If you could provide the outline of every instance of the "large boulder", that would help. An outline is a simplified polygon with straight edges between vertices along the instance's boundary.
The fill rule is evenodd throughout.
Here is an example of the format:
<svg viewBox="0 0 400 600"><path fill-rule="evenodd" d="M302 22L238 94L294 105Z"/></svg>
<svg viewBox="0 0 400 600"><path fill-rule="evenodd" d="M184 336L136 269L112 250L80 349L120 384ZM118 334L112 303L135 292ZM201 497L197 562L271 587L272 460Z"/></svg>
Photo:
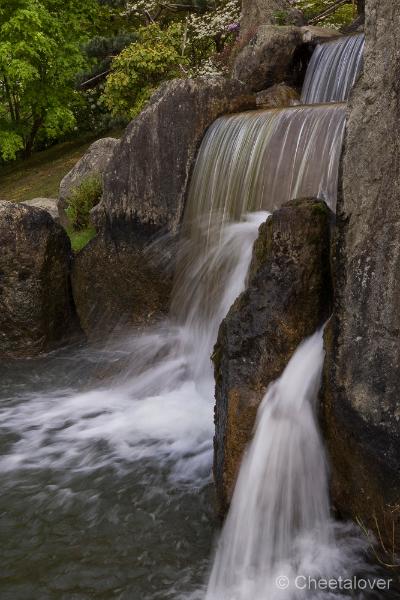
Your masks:
<svg viewBox="0 0 400 600"><path fill-rule="evenodd" d="M336 296L334 312L326 337L327 351L324 400L324 425L332 466L332 489L335 505L344 515L352 517L374 531L384 547L392 553L400 551L400 405L399 401L400 325L400 105L399 55L400 4L391 0L366 0L366 42L364 75L355 88L350 105L338 208L338 234L336 258Z"/></svg>
<svg viewBox="0 0 400 600"><path fill-rule="evenodd" d="M166 240L160 245L155 244L152 246L127 244L123 242L117 243L104 233L92 240L74 259L72 278L73 294L82 329L91 341L103 340L111 336L126 334L127 327L139 328L151 324L168 313L173 274L172 253Z"/></svg>
<svg viewBox="0 0 400 600"><path fill-rule="evenodd" d="M39 208L47 211L56 222L60 221L58 209L58 200L54 198L45 198L39 197L34 199L22 202L24 205Z"/></svg>
<svg viewBox="0 0 400 600"><path fill-rule="evenodd" d="M255 97L247 95L242 84L219 77L177 80L168 82L161 87L144 110L127 128L118 148L108 165L103 176L104 187L102 200L90 215L100 234L75 258L72 278L74 296L83 329L90 339L126 332L127 326L142 327L163 317L168 310L173 278L176 244L192 170L198 149L206 130L219 115L256 106Z"/></svg>
<svg viewBox="0 0 400 600"><path fill-rule="evenodd" d="M302 340L315 332L328 316L331 307L330 254L330 229L332 214L323 201L307 200L292 201L274 213L261 228L254 248L248 288L237 300L221 326L213 358L215 366L216 382L216 400L215 417L216 431L214 443L214 474L220 513L225 513L231 499L237 475L245 448L252 436L257 410L269 384L280 376L292 355Z"/></svg>
<svg viewBox="0 0 400 600"><path fill-rule="evenodd" d="M302 25L304 21L301 12L293 8L289 0L243 0L242 5L241 28L242 36L252 32L261 24L283 24L287 25L291 24L298 25Z"/></svg>
<svg viewBox="0 0 400 600"><path fill-rule="evenodd" d="M195 79L175 80L166 83L155 94L146 108L127 128L118 149L111 160L104 174L104 187L103 200L94 211L93 218L99 228L107 228L114 238L127 237L131 239L146 237L166 232L176 232L181 221L189 182L196 153L206 130L219 115L255 107L255 98L246 94L244 86L238 82L218 77L203 77Z"/></svg>
<svg viewBox="0 0 400 600"><path fill-rule="evenodd" d="M47 211L1 200L0 205L0 357L33 356L51 349L77 333L77 324L71 298L69 275L71 252L69 239L60 225L56 224Z"/></svg>
<svg viewBox="0 0 400 600"><path fill-rule="evenodd" d="M309 60L317 43L337 37L337 31L310 26L304 27L264 25L257 26L254 35L250 41L241 51L236 58L233 68L233 77L246 84L250 90L258 92L276 84L283 83L301 88Z"/></svg>
<svg viewBox="0 0 400 600"><path fill-rule="evenodd" d="M285 107L294 106L300 104L300 94L293 88L284 84L277 84L267 89L261 91L256 94L256 99L257 107L261 109L281 108Z"/></svg>
<svg viewBox="0 0 400 600"><path fill-rule="evenodd" d="M91 145L85 154L76 164L73 168L62 180L60 184L59 193L58 209L60 214L61 223L64 227L68 225L68 219L65 212L70 197L73 191L88 177L99 176L103 174L114 151L120 140L113 138L104 138L96 141Z"/></svg>

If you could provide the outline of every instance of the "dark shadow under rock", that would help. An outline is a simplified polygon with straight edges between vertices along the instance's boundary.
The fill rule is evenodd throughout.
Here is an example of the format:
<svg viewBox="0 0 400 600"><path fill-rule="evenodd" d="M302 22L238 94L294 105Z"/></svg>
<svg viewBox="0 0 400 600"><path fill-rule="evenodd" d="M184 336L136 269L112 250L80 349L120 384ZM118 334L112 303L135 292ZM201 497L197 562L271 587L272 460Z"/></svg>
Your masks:
<svg viewBox="0 0 400 600"><path fill-rule="evenodd" d="M82 328L91 341L106 341L107 337L126 334L131 327L140 328L153 324L168 313L172 286L174 261L173 257L174 239L164 238L157 243L118 243L106 234L96 236L75 258L72 273L73 294Z"/></svg>

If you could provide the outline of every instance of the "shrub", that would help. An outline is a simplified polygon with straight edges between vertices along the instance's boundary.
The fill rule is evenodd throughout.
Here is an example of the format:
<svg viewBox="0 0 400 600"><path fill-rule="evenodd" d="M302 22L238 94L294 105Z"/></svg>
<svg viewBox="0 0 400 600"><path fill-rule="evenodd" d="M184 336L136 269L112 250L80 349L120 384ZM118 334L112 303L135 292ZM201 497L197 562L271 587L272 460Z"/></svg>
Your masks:
<svg viewBox="0 0 400 600"><path fill-rule="evenodd" d="M179 23L175 23L164 29L154 23L148 26L140 28L137 33L138 40L126 47L113 61L111 72L108 76L103 97L105 104L114 116L133 118L141 111L152 94L163 81L182 75L182 69L187 60L182 55L183 26Z"/></svg>
<svg viewBox="0 0 400 600"><path fill-rule="evenodd" d="M102 194L102 180L100 175L91 175L82 181L81 184L74 189L68 201L68 206L66 212L71 224L72 229L75 231L81 231L88 228L90 224L89 218L91 209L99 202Z"/></svg>

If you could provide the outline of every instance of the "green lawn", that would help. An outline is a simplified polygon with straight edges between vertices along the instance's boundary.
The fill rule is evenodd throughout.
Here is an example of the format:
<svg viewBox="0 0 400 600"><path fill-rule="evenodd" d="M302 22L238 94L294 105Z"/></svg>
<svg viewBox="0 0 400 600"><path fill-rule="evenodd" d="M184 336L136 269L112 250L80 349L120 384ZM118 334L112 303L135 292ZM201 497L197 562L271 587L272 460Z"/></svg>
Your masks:
<svg viewBox="0 0 400 600"><path fill-rule="evenodd" d="M58 197L59 184L63 177L72 169L75 164L83 155L92 142L101 137L118 137L123 133L119 130L94 137L89 135L74 141L60 143L45 151L36 153L28 160L15 162L0 168L0 199L18 202L40 197L54 198Z"/></svg>

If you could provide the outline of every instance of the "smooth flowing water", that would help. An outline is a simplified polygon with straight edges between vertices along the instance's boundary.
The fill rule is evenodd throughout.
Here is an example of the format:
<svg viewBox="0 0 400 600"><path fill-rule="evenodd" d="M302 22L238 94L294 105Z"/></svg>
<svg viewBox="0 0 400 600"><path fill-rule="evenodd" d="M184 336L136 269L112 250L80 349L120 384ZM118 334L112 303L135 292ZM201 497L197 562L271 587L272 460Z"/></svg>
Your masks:
<svg viewBox="0 0 400 600"><path fill-rule="evenodd" d="M194 171L183 228L171 316L163 325L100 350L81 348L69 349L35 360L0 364L1 584L1 600L147 600L207 597L211 600L275 600L274 574L282 568L282 573L333 573L338 565L357 565L359 545L353 545L353 533L345 532L347 544L339 549L329 517L325 459L313 413L322 360L321 333L304 344L279 381L270 388L259 417L257 434L241 472L233 506L222 537L207 592L204 586L214 526L211 478L214 384L210 357L221 320L244 287L254 241L268 213L293 197L319 196L335 209L339 161L345 124L345 105L329 105L238 114L216 120L204 139ZM312 87L316 87L322 65L313 67ZM330 52L323 48L321 62L329 67Z"/></svg>
<svg viewBox="0 0 400 600"><path fill-rule="evenodd" d="M262 600L331 597L330 593L296 589L296 577L299 589L309 577L317 578L350 577L361 567L365 545L356 533L331 521L328 488L328 471L324 449L316 419L316 409L324 357L323 344L323 332L319 331L301 345L290 361L280 379L271 385L259 409L254 438L243 461L228 517L218 547L210 579L206 600Z"/></svg>
<svg viewBox="0 0 400 600"><path fill-rule="evenodd" d="M313 54L306 75L301 98L302 104L312 104L334 102L344 102L348 100L351 91L363 68L363 61L365 41L364 33L336 39L330 42L319 44Z"/></svg>
<svg viewBox="0 0 400 600"><path fill-rule="evenodd" d="M205 216L214 226L218 216L223 222L238 219L247 211L262 210L272 211L293 198L317 197L325 200L334 211L336 206L338 182L338 170L346 119L346 105L303 107L248 112L220 118L210 127L202 143L194 170L185 219L194 224L199 215Z"/></svg>

